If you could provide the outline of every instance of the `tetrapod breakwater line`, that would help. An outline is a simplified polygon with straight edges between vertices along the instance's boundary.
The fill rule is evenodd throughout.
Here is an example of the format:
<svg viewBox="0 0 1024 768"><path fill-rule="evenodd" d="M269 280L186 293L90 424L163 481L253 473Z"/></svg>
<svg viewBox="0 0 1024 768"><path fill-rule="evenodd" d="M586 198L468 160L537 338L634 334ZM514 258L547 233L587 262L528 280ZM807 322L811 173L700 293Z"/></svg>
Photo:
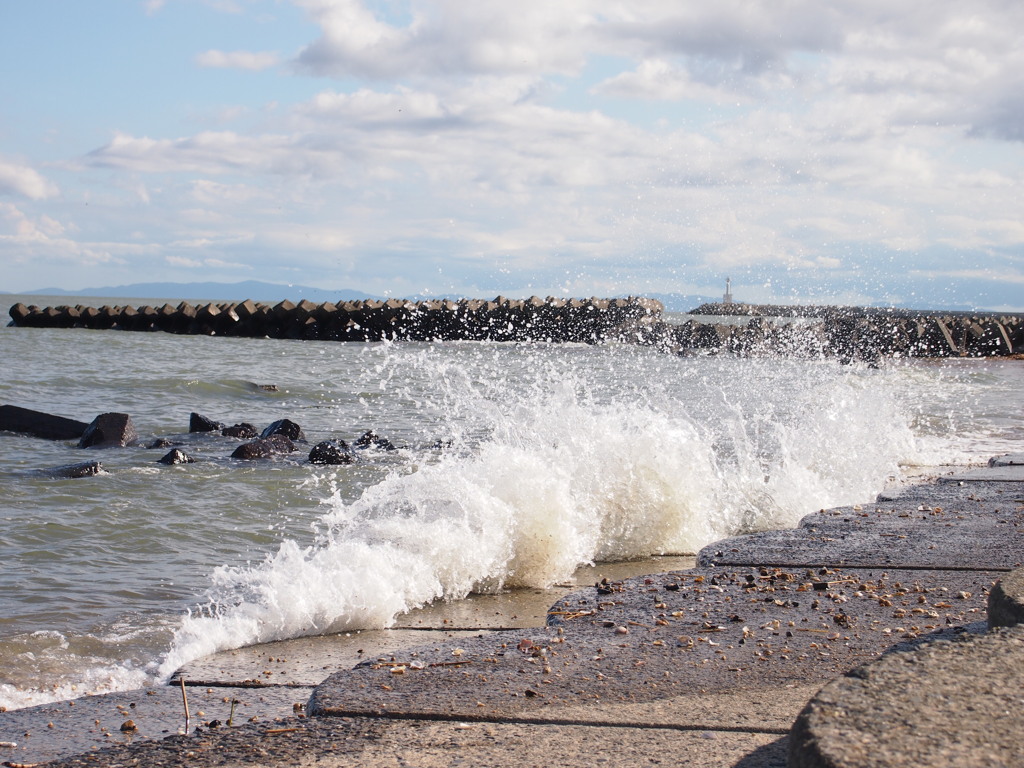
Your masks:
<svg viewBox="0 0 1024 768"><path fill-rule="evenodd" d="M190 304L133 307L127 306L82 307L61 306L41 308L17 304L10 309L13 325L27 327L113 329L137 331L160 331L185 334L342 341L419 340L474 340L574 342L595 343L620 339L633 324L651 325L661 317L662 303L646 298L582 299L509 299L500 296L492 300L456 300L408 301L397 299L315 303L305 300L295 303L285 300L273 305L253 302Z"/></svg>
<svg viewBox="0 0 1024 768"><path fill-rule="evenodd" d="M270 304L247 301L149 306L55 306L43 308L16 303L10 310L12 325L21 327L170 332L178 334L365 342L386 340L439 341L469 340L597 343L620 342L654 346L674 353L778 354L809 357L832 356L847 360L873 361L883 357L1009 356L1024 353L1024 314L975 313L844 307L776 307L739 304L702 305L686 322L670 322L663 317L664 307L658 300L640 297L602 299L548 298L511 299L500 296L490 300L471 299L414 301L398 299L314 303L307 300Z"/></svg>

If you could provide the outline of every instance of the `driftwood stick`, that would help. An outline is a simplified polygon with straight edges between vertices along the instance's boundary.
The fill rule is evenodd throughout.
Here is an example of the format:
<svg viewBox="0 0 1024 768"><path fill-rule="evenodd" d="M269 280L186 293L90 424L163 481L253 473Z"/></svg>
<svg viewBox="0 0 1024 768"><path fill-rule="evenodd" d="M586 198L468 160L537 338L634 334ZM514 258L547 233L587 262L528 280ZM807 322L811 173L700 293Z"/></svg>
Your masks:
<svg viewBox="0 0 1024 768"><path fill-rule="evenodd" d="M190 721L190 714L186 691L185 681L183 677L179 678L185 715L185 733L189 733Z"/></svg>

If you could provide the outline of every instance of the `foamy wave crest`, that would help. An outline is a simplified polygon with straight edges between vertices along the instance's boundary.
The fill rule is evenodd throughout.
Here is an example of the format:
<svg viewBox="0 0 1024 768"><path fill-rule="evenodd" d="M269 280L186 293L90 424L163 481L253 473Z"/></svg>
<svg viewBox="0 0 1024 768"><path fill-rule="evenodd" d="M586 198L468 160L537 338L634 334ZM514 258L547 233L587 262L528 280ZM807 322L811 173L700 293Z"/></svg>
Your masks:
<svg viewBox="0 0 1024 768"><path fill-rule="evenodd" d="M0 711L10 710L92 695L137 688L152 682L151 675L130 661L116 661L89 654L82 654L83 645L89 645L95 638L75 638L72 643L62 633L55 631L39 631L0 642L0 664L4 668L6 680L0 686ZM41 680L49 681L45 687L39 687Z"/></svg>
<svg viewBox="0 0 1024 768"><path fill-rule="evenodd" d="M675 360L651 386L622 397L597 397L576 370L540 367L528 386L480 385L478 378L450 369L437 374L465 412L484 414L485 427L471 423L464 432L479 435L431 461L397 470L350 503L331 498L319 542L304 549L289 541L258 567L220 568L214 575L207 608L186 618L159 672L165 676L193 658L227 648L309 634L388 626L399 614L438 599L460 599L470 593L522 586L544 587L568 578L583 563L695 551L711 541L741 531L790 525L819 506L864 501L897 471L897 460L914 450L914 438L883 373L844 371L833 365L754 365L750 360L711 377Z"/></svg>
<svg viewBox="0 0 1024 768"><path fill-rule="evenodd" d="M113 663L81 672L75 683L57 683L46 689L24 688L5 683L0 684L0 706L7 710L11 710L73 699L89 695L99 695L113 692L140 688L152 682L151 676L142 670L127 668Z"/></svg>

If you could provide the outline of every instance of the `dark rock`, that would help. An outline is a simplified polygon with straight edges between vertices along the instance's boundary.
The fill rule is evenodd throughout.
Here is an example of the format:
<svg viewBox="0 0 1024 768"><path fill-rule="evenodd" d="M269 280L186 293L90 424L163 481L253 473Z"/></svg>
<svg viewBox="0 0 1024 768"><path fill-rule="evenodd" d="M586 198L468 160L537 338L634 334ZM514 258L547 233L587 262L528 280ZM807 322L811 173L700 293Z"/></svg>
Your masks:
<svg viewBox="0 0 1024 768"><path fill-rule="evenodd" d="M158 462L167 465L172 465L194 463L195 460L190 456L178 449L174 449L158 460Z"/></svg>
<svg viewBox="0 0 1024 768"><path fill-rule="evenodd" d="M161 449L170 448L182 444L163 437L162 437L155 439L145 446L148 449Z"/></svg>
<svg viewBox="0 0 1024 768"><path fill-rule="evenodd" d="M243 422L229 427L224 427L220 432L224 436L242 439L249 439L257 437L259 433L256 427L252 424Z"/></svg>
<svg viewBox="0 0 1024 768"><path fill-rule="evenodd" d="M267 438L276 435L281 435L293 441L300 441L305 442L306 438L300 426L294 422L287 419L282 419L271 423L260 435L261 438Z"/></svg>
<svg viewBox="0 0 1024 768"><path fill-rule="evenodd" d="M355 447L363 449L370 448L375 448L380 450L393 451L398 449L390 441L377 435L373 430L369 430L354 442Z"/></svg>
<svg viewBox="0 0 1024 768"><path fill-rule="evenodd" d="M309 455L309 462L314 464L337 465L354 463L356 459L347 443L343 440L332 440L330 441L322 441L314 446Z"/></svg>
<svg viewBox="0 0 1024 768"><path fill-rule="evenodd" d="M209 432L218 431L224 428L224 424L212 420L193 411L190 415L189 433L204 432Z"/></svg>
<svg viewBox="0 0 1024 768"><path fill-rule="evenodd" d="M231 454L231 458L249 460L269 458L275 455L293 452L295 448L294 443L284 435L276 434L241 445Z"/></svg>
<svg viewBox="0 0 1024 768"><path fill-rule="evenodd" d="M61 466L45 470L45 474L57 478L80 478L93 476L97 475L103 471L101 464L96 461L91 461Z"/></svg>
<svg viewBox="0 0 1024 768"><path fill-rule="evenodd" d="M136 441L138 437L129 415L121 413L106 413L97 416L87 428L81 438L78 445L79 448L95 448L124 447Z"/></svg>
<svg viewBox="0 0 1024 768"><path fill-rule="evenodd" d="M22 433L53 440L69 440L81 438L88 426L86 423L67 418L52 415L12 405L0 405L0 431L8 431Z"/></svg>

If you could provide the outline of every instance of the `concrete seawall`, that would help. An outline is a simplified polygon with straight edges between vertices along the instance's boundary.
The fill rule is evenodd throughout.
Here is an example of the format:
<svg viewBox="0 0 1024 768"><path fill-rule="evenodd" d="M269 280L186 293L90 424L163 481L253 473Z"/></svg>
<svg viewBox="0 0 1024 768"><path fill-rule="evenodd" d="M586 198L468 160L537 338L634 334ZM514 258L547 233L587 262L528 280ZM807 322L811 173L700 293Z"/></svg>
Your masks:
<svg viewBox="0 0 1024 768"><path fill-rule="evenodd" d="M655 346L673 353L714 352L755 355L832 356L870 361L882 357L1005 356L1024 353L1024 315L818 307L774 308L743 305L707 305L694 311L709 318L709 322L689 321L678 325L664 321L662 303L648 298L579 299L539 298L517 300L500 297L490 300L377 301L373 300L324 303L282 301L273 305L253 301L153 306L58 306L41 308L18 303L11 308L12 326L42 328L84 328L97 330L158 331L180 334L364 342L386 340L476 340L598 343L617 342ZM715 312L751 317L746 323L712 321Z"/></svg>

